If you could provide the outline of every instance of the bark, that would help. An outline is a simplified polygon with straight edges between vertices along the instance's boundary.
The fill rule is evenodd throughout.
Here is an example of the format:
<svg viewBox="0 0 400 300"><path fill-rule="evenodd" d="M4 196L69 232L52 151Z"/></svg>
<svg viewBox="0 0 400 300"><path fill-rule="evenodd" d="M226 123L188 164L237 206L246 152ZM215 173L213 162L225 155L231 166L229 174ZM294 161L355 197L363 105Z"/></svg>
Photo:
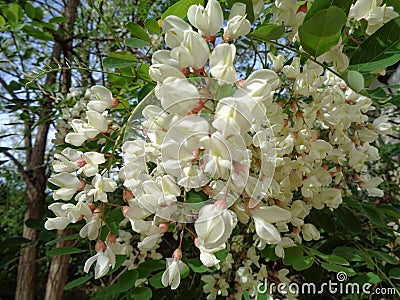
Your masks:
<svg viewBox="0 0 400 300"><path fill-rule="evenodd" d="M67 281L68 277L69 262L70 256L68 255L64 255L62 256L56 256L52 258L51 264L47 281L46 289L45 300L58 300L63 298L64 287ZM63 44L64 64L72 60L72 52L73 40L69 37L73 36L73 28L76 20L77 8L79 4L79 0L69 0L66 5L64 14L68 21L65 25L65 31L66 33L64 39L69 41ZM67 92L71 86L72 76L70 69L63 72L63 81L62 92ZM72 234L74 230L68 229L58 232L58 237L68 236ZM65 247L73 245L73 241L63 241L56 244L56 247Z"/></svg>
<svg viewBox="0 0 400 300"><path fill-rule="evenodd" d="M70 255L64 255L62 256L57 256L53 258L51 264L48 278L46 288L45 300L58 300L63 298L64 287L66 283L68 278L68 274L69 264ZM60 238L74 234L74 229L66 228L68 229L62 231L58 231L57 238ZM74 241L70 240L68 241L61 241L56 244L56 247L69 247L73 246Z"/></svg>
<svg viewBox="0 0 400 300"><path fill-rule="evenodd" d="M26 186L26 206L24 218L24 226L22 236L37 244L34 247L21 250L18 271L16 294L16 300L31 300L35 299L37 282L37 266L36 261L38 254L39 247L38 240L39 232L25 225L25 221L29 219L43 219L46 195L45 192L47 180L45 161L47 139L51 121L51 116L53 105L52 99L45 94L42 105L43 109L38 112L42 122L37 126L35 140L32 151L27 155L26 170L22 170L23 176ZM58 293L59 297L50 299L62 299L62 293L66 278L69 262L69 257L60 256L55 258L50 269L49 281L54 281L55 283L48 283L48 294ZM76 17L76 9L80 0L70 0L66 2L64 15L68 20L64 26L65 32L71 33ZM72 46L72 41L68 46L68 43L61 43L56 39L51 57L52 60L60 61L61 55L68 52L67 48ZM45 89L50 87L57 82L57 73L48 73L45 84ZM71 81L71 73L65 73L70 77L62 79L67 87ZM61 293L59 288L56 284L61 286ZM31 144L31 141L24 141Z"/></svg>
<svg viewBox="0 0 400 300"><path fill-rule="evenodd" d="M47 179L45 165L45 153L48 133L50 125L50 121L44 122L37 126L36 139L31 154L27 163L27 167L23 177L26 185L26 203L24 219L23 237L28 239L37 244L36 247L21 249L18 271L16 294L16 299L21 300L31 300L35 299L35 295L37 268L36 260L39 248L38 241L39 231L25 225L25 221L29 219L43 219L45 200L45 192ZM50 113L51 103L48 99L43 105L46 109L40 112L40 118L48 118ZM46 79L46 87L49 87L56 82L56 73L49 73ZM59 59L61 51L60 45L56 43L53 50L52 58Z"/></svg>

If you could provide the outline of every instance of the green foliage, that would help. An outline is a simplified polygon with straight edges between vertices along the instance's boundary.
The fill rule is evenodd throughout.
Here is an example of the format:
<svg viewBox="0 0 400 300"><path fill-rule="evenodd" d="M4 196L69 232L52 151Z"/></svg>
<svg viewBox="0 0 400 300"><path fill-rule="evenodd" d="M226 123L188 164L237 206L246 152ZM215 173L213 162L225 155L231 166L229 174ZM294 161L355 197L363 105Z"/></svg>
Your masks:
<svg viewBox="0 0 400 300"><path fill-rule="evenodd" d="M337 44L339 40L343 26L346 24L347 18L344 12L336 6L332 6L328 8L320 10L314 14L299 27L299 33L300 43L306 52L316 57L321 55Z"/></svg>
<svg viewBox="0 0 400 300"><path fill-rule="evenodd" d="M174 15L177 16L181 18L185 18L188 10L191 5L198 4L204 4L204 0L180 0L174 4L167 9L162 15L162 19L166 19L165 18L170 15Z"/></svg>
<svg viewBox="0 0 400 300"><path fill-rule="evenodd" d="M282 37L285 32L285 28L283 25L269 24L263 24L255 30L251 32L248 36L256 40L265 41L277 40Z"/></svg>
<svg viewBox="0 0 400 300"><path fill-rule="evenodd" d="M369 37L355 50L350 59L350 69L365 73L387 67L400 61L400 17L397 17L384 25Z"/></svg>

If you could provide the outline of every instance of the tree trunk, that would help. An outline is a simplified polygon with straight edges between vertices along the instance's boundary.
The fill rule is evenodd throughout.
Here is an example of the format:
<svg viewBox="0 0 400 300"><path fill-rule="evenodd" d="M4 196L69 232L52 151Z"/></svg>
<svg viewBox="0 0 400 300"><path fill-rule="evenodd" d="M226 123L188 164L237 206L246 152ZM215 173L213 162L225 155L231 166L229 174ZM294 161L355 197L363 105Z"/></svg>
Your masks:
<svg viewBox="0 0 400 300"><path fill-rule="evenodd" d="M46 193L45 192L47 179L45 161L47 138L51 122L50 114L52 113L53 101L51 98L44 95L42 106L44 109L38 112L41 120L47 120L37 126L35 142L30 156L27 156L27 165L26 170L23 175L26 186L26 208L24 218L24 222L23 237L28 239L37 244L33 248L22 249L18 269L18 273L16 293L16 300L31 300L35 299L35 290L37 283L37 266L36 261L39 249L38 240L38 231L26 226L25 223L28 219L34 219L43 220ZM61 299L69 264L69 257L56 257L52 263L49 276L48 289L45 294L53 295L53 293L59 297L50 299ZM71 36L76 17L76 9L80 0L68 0L64 9L64 15L67 19L66 23L62 25L65 33L64 40ZM56 39L51 57L51 60L60 61L61 53L67 54L72 44L72 40L66 43ZM45 88L49 88L57 81L56 72L48 73L45 84ZM72 78L62 78L68 87ZM67 76L71 77L70 71ZM51 284L53 280L56 284Z"/></svg>
<svg viewBox="0 0 400 300"><path fill-rule="evenodd" d="M63 255L61 256L55 256L52 260L46 287L46 291L45 300L59 300L63 298L64 287L66 283L68 278L68 272L70 255ZM68 236L73 234L75 230L68 228L62 231L58 231L57 238ZM56 247L71 247L75 241L69 240L65 241L61 241L56 244Z"/></svg>

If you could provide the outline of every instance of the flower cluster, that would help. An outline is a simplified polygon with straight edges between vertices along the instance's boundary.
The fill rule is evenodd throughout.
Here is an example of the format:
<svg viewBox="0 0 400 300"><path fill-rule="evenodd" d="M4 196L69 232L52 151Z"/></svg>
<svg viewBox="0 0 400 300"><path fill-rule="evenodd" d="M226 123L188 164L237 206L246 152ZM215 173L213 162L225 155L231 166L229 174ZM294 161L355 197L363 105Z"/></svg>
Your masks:
<svg viewBox="0 0 400 300"><path fill-rule="evenodd" d="M246 6L242 3L234 3L226 22L219 2L211 0L206 5L192 5L186 14L190 24L172 14L161 22L168 50L160 50L153 53L149 74L157 84L154 91L140 104L128 125L136 138L126 135L121 150L123 165L117 164L119 179L110 175L107 150L85 151L86 142L105 137L112 128L107 118L107 110L119 104L108 89L100 86L91 87L85 115L70 122L73 131L66 134L65 143L73 145L54 155L53 168L56 174L49 181L55 189L53 199L68 201L74 198L77 203L54 203L49 207L57 217L46 220L45 229L64 229L68 224L86 221L79 235L96 241L96 254L87 261L84 269L86 273L95 261L95 278L103 276L115 265L115 254L127 255L124 265L133 269L147 259L161 259L161 254L156 252L169 230L180 241L171 258L166 258L166 269L161 278L162 285L175 289L179 286L181 273L186 267L182 238L191 239L201 263L215 274L203 275L204 289L212 300L219 294L225 296L233 281L241 284L236 296L240 300L243 291L256 296L258 285L269 275L256 252L274 244L276 257L285 257L285 249L307 241L320 239L320 230L306 220L312 209L338 208L350 184L356 186L373 196L383 196L378 186L383 180L366 175L367 163L379 158L378 149L371 145L381 133L391 132L386 117L381 117L369 124L366 113L374 108L370 99L351 90L342 79L327 71L316 62L309 60L302 66L297 56L287 64L281 55L269 55L273 68L254 71L244 80L239 80L235 62L236 49L234 40L250 32L251 24L246 18ZM115 193L119 184L126 204L120 205L124 219L119 225L118 238L105 221L104 210L109 204L110 194ZM296 17L292 6L276 0L276 22L288 22ZM323 57L321 61L334 61L334 68L345 68L346 61L341 64L332 57ZM225 248L229 251L224 260L217 257ZM102 238L102 229L105 225L110 233ZM254 4L254 15L259 15L260 7ZM223 277L216 270L230 271ZM330 51L341 52L340 44ZM217 38L224 23L222 38ZM239 263L232 263L242 257L246 258ZM134 238L137 248L130 245Z"/></svg>

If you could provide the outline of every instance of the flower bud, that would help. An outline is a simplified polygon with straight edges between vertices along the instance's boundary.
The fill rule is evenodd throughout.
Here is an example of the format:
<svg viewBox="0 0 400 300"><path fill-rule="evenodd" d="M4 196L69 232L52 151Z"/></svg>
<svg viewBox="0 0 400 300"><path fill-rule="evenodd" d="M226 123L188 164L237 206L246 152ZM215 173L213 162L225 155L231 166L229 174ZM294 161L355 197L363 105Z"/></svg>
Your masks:
<svg viewBox="0 0 400 300"><path fill-rule="evenodd" d="M182 253L181 248L178 248L173 252L172 257L173 258L177 260L181 260L182 258Z"/></svg>
<svg viewBox="0 0 400 300"><path fill-rule="evenodd" d="M129 206L123 206L122 208L122 212L124 216L124 217L128 217L129 212L130 208Z"/></svg>
<svg viewBox="0 0 400 300"><path fill-rule="evenodd" d="M89 209L93 212L96 208L96 206L92 203L88 203L85 205L87 205Z"/></svg>
<svg viewBox="0 0 400 300"><path fill-rule="evenodd" d="M131 200L134 199L134 195L133 195L132 191L128 190L124 190L123 193L123 200L126 202Z"/></svg>
<svg viewBox="0 0 400 300"><path fill-rule="evenodd" d="M112 232L109 232L106 238L107 245L108 244L115 244L117 239L116 235Z"/></svg>
<svg viewBox="0 0 400 300"><path fill-rule="evenodd" d="M96 243L95 248L96 252L104 252L106 250L106 246L104 242L100 240L99 239Z"/></svg>
<svg viewBox="0 0 400 300"><path fill-rule="evenodd" d="M83 158L79 158L81 159L76 160L76 164L77 163L79 167L84 167L82 166L86 165L86 163L84 159Z"/></svg>
<svg viewBox="0 0 400 300"><path fill-rule="evenodd" d="M168 231L169 223L165 222L161 223L158 225L158 226L161 232L164 233Z"/></svg>

